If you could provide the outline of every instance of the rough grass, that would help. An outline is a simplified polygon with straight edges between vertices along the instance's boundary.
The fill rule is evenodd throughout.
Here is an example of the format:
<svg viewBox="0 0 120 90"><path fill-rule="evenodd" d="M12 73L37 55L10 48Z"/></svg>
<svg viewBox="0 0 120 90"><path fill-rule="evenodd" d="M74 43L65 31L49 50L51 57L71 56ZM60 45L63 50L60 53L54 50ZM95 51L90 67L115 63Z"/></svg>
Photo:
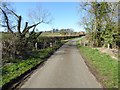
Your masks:
<svg viewBox="0 0 120 90"><path fill-rule="evenodd" d="M93 48L78 45L78 46L83 57L88 63L92 71L94 68L94 73L99 80L103 85L104 87L109 88L118 88L118 61L114 60L108 55L101 53L96 49L91 49Z"/></svg>
<svg viewBox="0 0 120 90"><path fill-rule="evenodd" d="M0 75L0 80L2 77L2 82L0 82L0 87L9 82L13 79L14 79L22 74L28 70L29 70L33 67L37 65L41 62L46 58L50 56L54 51L62 45L62 43L60 43L60 44L53 47L54 48L47 47L49 48L42 49L36 52L35 55L26 60L22 60L19 62L15 63L11 63L7 65L0 68L1 71L2 69L2 75Z"/></svg>
<svg viewBox="0 0 120 90"><path fill-rule="evenodd" d="M19 76L25 72L26 71L30 69L41 62L43 60L38 59L40 60L34 58L33 59L29 59L24 61L22 61L18 63L13 63L9 65L3 67L2 70L2 82L0 83L0 87L1 86L13 79L17 77L18 76Z"/></svg>

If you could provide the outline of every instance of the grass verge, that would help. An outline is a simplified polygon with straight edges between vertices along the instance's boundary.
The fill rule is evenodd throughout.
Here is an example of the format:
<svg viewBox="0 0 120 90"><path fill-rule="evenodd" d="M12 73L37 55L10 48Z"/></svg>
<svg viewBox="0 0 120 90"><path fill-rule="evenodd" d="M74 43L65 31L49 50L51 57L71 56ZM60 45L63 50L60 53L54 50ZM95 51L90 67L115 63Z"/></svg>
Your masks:
<svg viewBox="0 0 120 90"><path fill-rule="evenodd" d="M77 45L79 49L81 54L85 60L85 61L89 67L92 72L101 83L103 86L103 87L108 88L118 88L119 85L117 84L119 84L118 79L118 61L114 60L108 55L101 53L96 49L93 49L89 47L81 46L79 44Z"/></svg>

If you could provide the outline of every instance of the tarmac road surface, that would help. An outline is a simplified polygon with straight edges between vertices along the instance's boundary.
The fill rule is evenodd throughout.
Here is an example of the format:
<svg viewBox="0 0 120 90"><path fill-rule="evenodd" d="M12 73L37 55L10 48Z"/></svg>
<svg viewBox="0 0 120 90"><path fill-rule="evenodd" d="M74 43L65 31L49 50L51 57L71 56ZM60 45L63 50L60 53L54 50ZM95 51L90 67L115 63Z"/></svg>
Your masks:
<svg viewBox="0 0 120 90"><path fill-rule="evenodd" d="M45 62L44 66L41 67L36 70L27 81L23 84L21 88L102 88L102 87L99 82L98 82L94 76L89 70L87 66L84 61L84 60L81 56L78 49L77 50L76 43L77 39L73 40L71 40L67 43L66 43L59 49Z"/></svg>

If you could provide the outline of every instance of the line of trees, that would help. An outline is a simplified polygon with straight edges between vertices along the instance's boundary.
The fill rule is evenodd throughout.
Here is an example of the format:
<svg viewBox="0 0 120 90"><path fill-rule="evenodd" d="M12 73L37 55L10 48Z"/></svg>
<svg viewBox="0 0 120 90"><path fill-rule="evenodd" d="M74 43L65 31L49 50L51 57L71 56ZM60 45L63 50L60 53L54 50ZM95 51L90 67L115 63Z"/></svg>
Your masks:
<svg viewBox="0 0 120 90"><path fill-rule="evenodd" d="M120 34L119 29L120 29L118 19L118 3L116 2L83 2L85 3L80 3L80 11L81 9L84 13L84 15L82 20L83 21L79 23L83 25L84 25L85 31L86 29L87 36L86 36L89 42L89 45L95 47L93 46L97 47L101 47L103 46L106 47L111 48L115 47L113 48L119 47L120 43L120 36L119 38Z"/></svg>

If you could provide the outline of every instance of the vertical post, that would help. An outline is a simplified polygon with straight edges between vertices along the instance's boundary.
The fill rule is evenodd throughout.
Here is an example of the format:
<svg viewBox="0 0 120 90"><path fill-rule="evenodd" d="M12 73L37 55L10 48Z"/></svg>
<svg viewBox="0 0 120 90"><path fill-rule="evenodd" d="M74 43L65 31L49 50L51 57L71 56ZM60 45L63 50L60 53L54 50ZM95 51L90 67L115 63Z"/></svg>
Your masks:
<svg viewBox="0 0 120 90"><path fill-rule="evenodd" d="M37 51L37 41L35 44L35 48Z"/></svg>
<svg viewBox="0 0 120 90"><path fill-rule="evenodd" d="M108 50L110 48L110 44L108 42Z"/></svg>
<svg viewBox="0 0 120 90"><path fill-rule="evenodd" d="M52 43L50 41L50 47L52 47Z"/></svg>

